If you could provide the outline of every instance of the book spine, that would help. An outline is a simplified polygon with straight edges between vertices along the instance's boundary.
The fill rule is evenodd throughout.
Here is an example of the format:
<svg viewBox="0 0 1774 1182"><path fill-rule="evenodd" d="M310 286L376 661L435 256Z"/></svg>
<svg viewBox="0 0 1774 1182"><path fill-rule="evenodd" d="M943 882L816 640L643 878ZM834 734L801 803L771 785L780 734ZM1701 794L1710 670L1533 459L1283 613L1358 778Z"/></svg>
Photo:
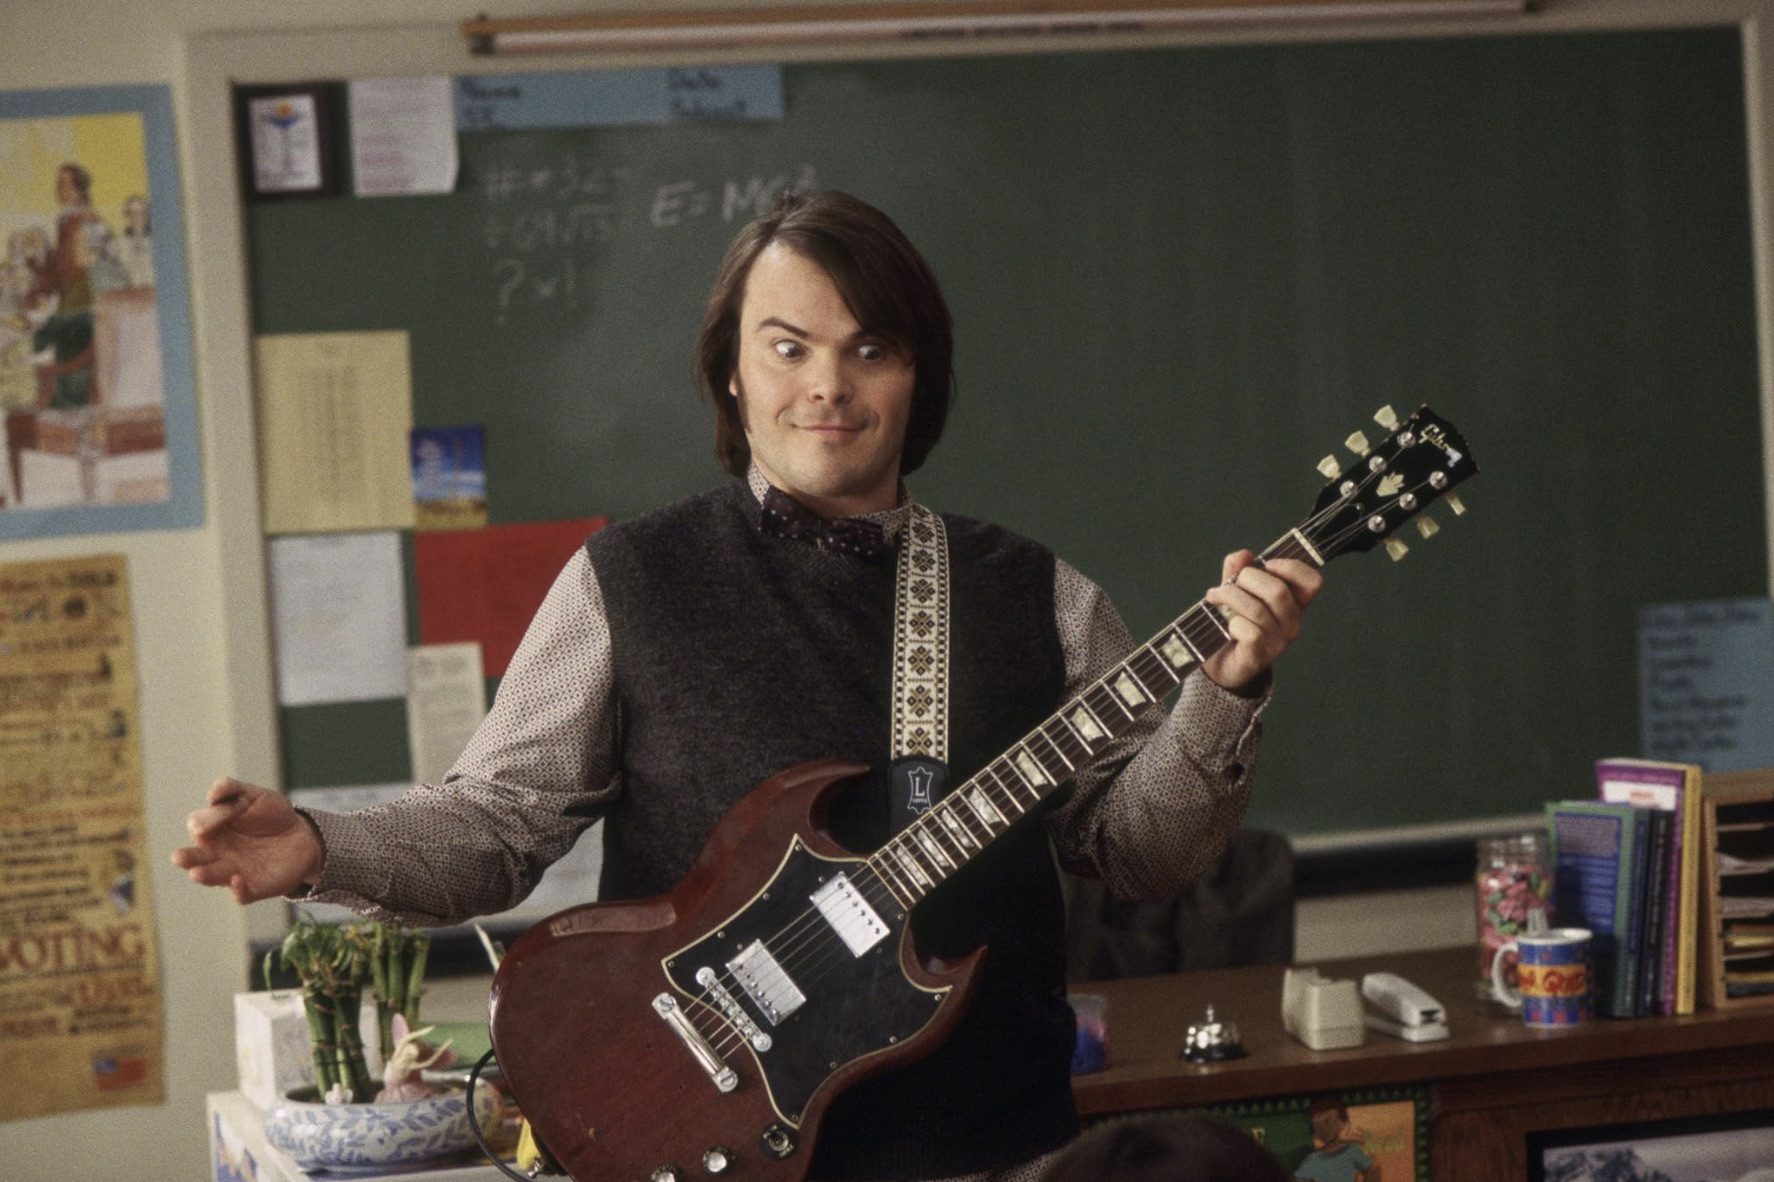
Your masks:
<svg viewBox="0 0 1774 1182"><path fill-rule="evenodd" d="M1680 862L1679 899L1680 918L1678 932L1675 1014L1692 1015L1696 1009L1698 966L1700 871L1702 851L1700 768L1689 769L1678 813L1680 821L1675 834Z"/></svg>
<svg viewBox="0 0 1774 1182"><path fill-rule="evenodd" d="M1634 1017L1637 1012L1639 970L1643 946L1643 927L1645 892L1644 869L1647 863L1648 814L1646 810L1634 808L1624 835L1616 903L1617 924L1622 936L1612 1013L1616 1017Z"/></svg>
<svg viewBox="0 0 1774 1182"><path fill-rule="evenodd" d="M1670 872L1671 829L1675 813L1657 808L1649 813L1650 828L1646 864L1642 871L1645 882L1645 931L1637 1012L1643 1016L1668 1014L1673 1008L1673 990L1665 990L1666 972L1673 950L1671 921L1674 904L1673 879Z"/></svg>

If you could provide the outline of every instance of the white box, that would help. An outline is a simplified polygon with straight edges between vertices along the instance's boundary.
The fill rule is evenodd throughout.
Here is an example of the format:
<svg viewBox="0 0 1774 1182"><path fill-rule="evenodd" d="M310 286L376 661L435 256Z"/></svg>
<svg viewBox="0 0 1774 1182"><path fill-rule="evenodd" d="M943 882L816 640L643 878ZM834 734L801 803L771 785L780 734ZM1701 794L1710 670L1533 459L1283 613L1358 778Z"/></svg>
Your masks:
<svg viewBox="0 0 1774 1182"><path fill-rule="evenodd" d="M314 1083L309 1031L299 989L237 993L234 999L239 1090L256 1106L266 1110L283 1098L287 1091Z"/></svg>

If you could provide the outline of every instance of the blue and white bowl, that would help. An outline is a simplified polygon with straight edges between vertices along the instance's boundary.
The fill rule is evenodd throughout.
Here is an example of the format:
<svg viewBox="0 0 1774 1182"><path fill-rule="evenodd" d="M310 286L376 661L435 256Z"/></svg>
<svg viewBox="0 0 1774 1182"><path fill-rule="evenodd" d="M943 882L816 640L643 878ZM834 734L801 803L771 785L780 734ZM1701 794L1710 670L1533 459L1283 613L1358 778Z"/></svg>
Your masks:
<svg viewBox="0 0 1774 1182"><path fill-rule="evenodd" d="M411 1166L456 1154L476 1144L467 1111L465 1090L453 1090L415 1101L387 1103L356 1103L332 1105L316 1102L314 1087L296 1090L266 1114L266 1139L292 1157L304 1171L371 1172ZM484 1133L493 1127L498 1104L494 1091L483 1082L475 1094L477 1118Z"/></svg>

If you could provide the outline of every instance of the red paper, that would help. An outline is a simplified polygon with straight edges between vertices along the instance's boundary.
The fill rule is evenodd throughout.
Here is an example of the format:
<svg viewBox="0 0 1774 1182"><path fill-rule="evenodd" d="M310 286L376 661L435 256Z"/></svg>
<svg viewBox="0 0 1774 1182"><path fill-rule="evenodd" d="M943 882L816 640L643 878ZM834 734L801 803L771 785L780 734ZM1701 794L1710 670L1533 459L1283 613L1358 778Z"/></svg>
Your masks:
<svg viewBox="0 0 1774 1182"><path fill-rule="evenodd" d="M487 676L502 676L528 625L563 567L588 536L608 523L605 517L505 525L469 530L415 533L414 540L420 639L423 645L475 641L482 644L484 669Z"/></svg>

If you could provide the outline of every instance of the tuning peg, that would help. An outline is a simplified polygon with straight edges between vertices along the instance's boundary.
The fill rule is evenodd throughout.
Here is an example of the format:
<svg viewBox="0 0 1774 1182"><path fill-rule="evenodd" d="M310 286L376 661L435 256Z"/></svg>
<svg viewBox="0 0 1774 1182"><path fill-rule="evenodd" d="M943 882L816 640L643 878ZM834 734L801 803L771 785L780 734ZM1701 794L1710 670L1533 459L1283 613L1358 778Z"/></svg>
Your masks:
<svg viewBox="0 0 1774 1182"><path fill-rule="evenodd" d="M1328 454L1317 463L1317 470L1328 480L1333 480L1342 474L1342 470L1334 455Z"/></svg>
<svg viewBox="0 0 1774 1182"><path fill-rule="evenodd" d="M1384 429L1389 432L1396 430L1400 421L1393 408L1388 403L1377 410L1372 418Z"/></svg>
<svg viewBox="0 0 1774 1182"><path fill-rule="evenodd" d="M1345 446L1357 456L1366 456L1370 449L1370 444L1364 433L1358 430L1352 433L1344 442Z"/></svg>
<svg viewBox="0 0 1774 1182"><path fill-rule="evenodd" d="M1384 543L1386 551L1393 561L1401 561L1409 551L1408 545L1396 537L1389 537Z"/></svg>
<svg viewBox="0 0 1774 1182"><path fill-rule="evenodd" d="M1436 535L1440 529L1438 523L1430 516L1423 514L1415 519L1415 525L1420 537L1426 540Z"/></svg>
<svg viewBox="0 0 1774 1182"><path fill-rule="evenodd" d="M1463 516L1467 511L1466 507L1460 497L1453 494L1449 494L1444 498L1447 505L1454 514L1458 516Z"/></svg>

